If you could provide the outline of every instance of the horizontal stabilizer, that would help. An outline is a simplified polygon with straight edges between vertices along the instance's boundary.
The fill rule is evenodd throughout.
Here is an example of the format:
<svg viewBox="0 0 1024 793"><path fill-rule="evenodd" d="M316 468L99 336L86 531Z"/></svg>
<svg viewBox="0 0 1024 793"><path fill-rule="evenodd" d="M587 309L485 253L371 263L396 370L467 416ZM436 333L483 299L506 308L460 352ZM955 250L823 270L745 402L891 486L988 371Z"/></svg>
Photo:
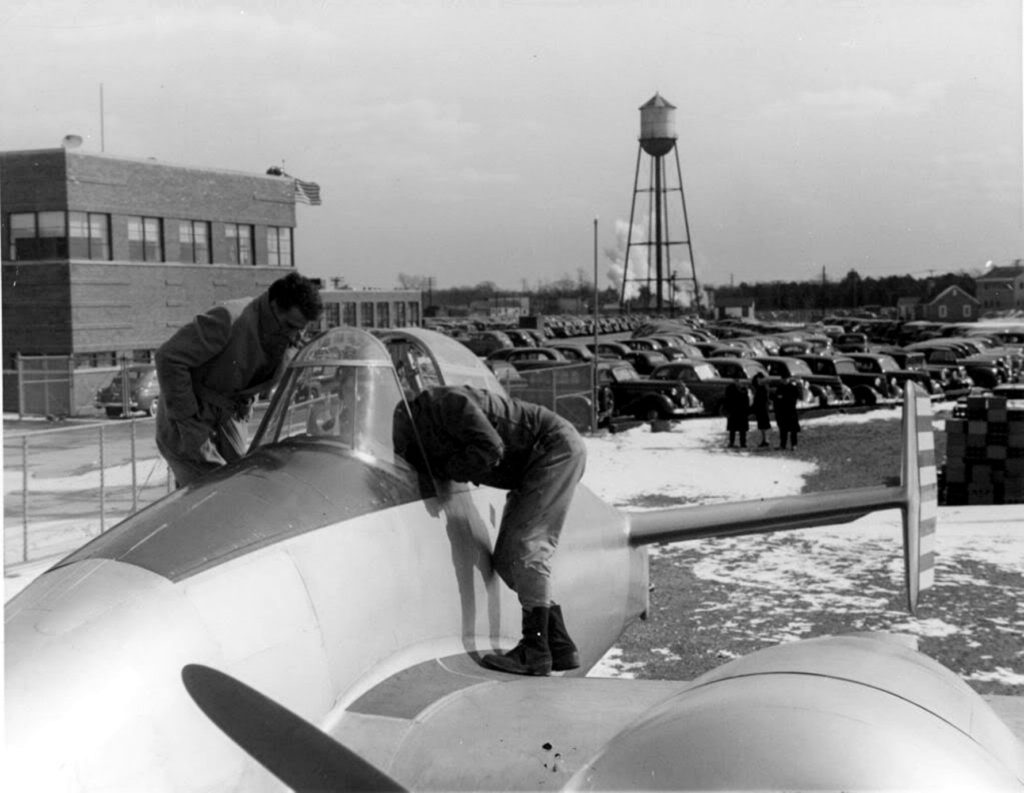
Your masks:
<svg viewBox="0 0 1024 793"><path fill-rule="evenodd" d="M934 578L934 549L937 513L937 484L931 403L927 393L908 381L903 406L901 472L901 485L860 488L701 506L690 506L629 513L629 538L632 545L746 535L849 522L875 511L898 508L902 510L907 594L909 611L915 613L920 592L930 587Z"/></svg>

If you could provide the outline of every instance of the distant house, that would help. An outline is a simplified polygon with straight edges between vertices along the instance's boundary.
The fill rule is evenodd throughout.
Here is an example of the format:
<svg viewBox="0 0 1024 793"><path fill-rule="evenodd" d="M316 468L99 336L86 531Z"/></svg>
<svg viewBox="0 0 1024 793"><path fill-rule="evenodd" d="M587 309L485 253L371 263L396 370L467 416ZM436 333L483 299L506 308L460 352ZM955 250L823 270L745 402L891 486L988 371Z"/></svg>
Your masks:
<svg viewBox="0 0 1024 793"><path fill-rule="evenodd" d="M977 296L983 311L1003 311L1015 309L1024 309L1024 260L1018 259L1011 266L995 266L976 279Z"/></svg>
<svg viewBox="0 0 1024 793"><path fill-rule="evenodd" d="M920 297L903 297L898 299L897 304L897 318L903 320L913 320L920 319L922 305Z"/></svg>
<svg viewBox="0 0 1024 793"><path fill-rule="evenodd" d="M749 319L755 317L755 300L751 297L732 297L716 296L714 304L714 314L717 319L732 318L744 318Z"/></svg>
<svg viewBox="0 0 1024 793"><path fill-rule="evenodd" d="M979 300L958 286L951 285L922 306L919 318L928 321L949 322L977 321L981 304Z"/></svg>

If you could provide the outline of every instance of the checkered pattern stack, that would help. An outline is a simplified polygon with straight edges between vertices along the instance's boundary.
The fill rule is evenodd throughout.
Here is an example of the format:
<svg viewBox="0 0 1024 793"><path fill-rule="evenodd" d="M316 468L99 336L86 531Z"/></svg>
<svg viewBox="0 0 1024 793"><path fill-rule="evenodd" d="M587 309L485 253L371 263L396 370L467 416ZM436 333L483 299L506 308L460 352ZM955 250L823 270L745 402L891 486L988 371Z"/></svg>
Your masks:
<svg viewBox="0 0 1024 793"><path fill-rule="evenodd" d="M946 462L944 468L945 504L956 505L1024 503L1024 402L1003 397L972 396L967 398L965 418L946 420Z"/></svg>

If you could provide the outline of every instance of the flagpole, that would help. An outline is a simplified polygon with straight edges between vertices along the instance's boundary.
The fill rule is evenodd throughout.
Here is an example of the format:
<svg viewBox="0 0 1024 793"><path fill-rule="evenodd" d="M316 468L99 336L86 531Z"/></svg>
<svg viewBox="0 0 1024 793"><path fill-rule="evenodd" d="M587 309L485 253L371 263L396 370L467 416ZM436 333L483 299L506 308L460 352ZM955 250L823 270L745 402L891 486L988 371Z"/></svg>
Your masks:
<svg viewBox="0 0 1024 793"><path fill-rule="evenodd" d="M594 341L593 356L593 373L592 414L591 431L596 434L598 423L598 399L599 395L598 380L598 336L599 330L598 325L599 311L598 302L599 298L598 285L598 220L596 216L593 221L593 258L594 280L593 315L593 337Z"/></svg>
<svg viewBox="0 0 1024 793"><path fill-rule="evenodd" d="M101 152L105 152L105 130L104 107L104 87L102 81L99 86L100 122Z"/></svg>

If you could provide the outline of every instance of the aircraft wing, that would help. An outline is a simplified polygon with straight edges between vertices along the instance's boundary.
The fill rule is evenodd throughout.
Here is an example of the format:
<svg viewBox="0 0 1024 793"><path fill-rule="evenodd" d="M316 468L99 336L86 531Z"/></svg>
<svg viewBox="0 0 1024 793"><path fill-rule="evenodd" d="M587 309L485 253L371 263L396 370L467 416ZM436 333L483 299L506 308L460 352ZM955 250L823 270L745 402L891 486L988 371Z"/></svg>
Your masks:
<svg viewBox="0 0 1024 793"><path fill-rule="evenodd" d="M1019 788L1024 782L1024 752L1013 734L978 695L949 670L884 633L818 638L769 648L722 666L691 682L513 676L482 669L470 655L451 656L423 663L391 676L348 705L324 728L344 754L339 762L320 761L312 749L323 741L311 741L299 748L299 758L276 758L277 764L295 769L313 765L338 769L339 776L304 787L301 778L278 776L293 789L523 790L658 789L684 790L789 789L940 789ZM244 739L254 715L238 705L219 726L258 759ZM189 687L200 708L207 694L202 685ZM367 767L380 777L363 777Z"/></svg>

